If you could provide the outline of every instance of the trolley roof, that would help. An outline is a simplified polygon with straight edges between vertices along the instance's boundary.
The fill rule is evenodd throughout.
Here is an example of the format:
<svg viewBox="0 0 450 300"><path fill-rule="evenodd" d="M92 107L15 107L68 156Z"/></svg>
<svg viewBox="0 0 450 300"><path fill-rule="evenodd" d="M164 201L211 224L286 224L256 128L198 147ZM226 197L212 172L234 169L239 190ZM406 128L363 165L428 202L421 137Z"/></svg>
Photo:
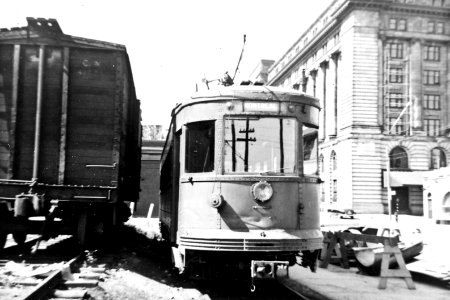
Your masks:
<svg viewBox="0 0 450 300"><path fill-rule="evenodd" d="M239 86L220 87L216 89L198 92L194 94L188 99L179 105L176 111L179 112L183 107L191 105L195 103L206 102L237 100L251 100L255 101L257 100L262 101L266 100L269 101L294 102L309 105L320 108L319 100L314 97L297 90L270 86L254 86L243 85Z"/></svg>

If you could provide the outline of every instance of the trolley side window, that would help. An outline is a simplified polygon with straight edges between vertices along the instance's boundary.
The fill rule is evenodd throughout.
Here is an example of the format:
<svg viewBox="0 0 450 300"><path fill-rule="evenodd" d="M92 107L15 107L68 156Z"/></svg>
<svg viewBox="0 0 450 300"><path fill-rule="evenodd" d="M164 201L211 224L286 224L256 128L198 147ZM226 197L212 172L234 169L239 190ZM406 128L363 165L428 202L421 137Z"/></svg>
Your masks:
<svg viewBox="0 0 450 300"><path fill-rule="evenodd" d="M303 138L303 171L304 175L318 175L318 149L317 145L318 137L318 130L315 128L309 127L304 124L303 126L303 130L302 134Z"/></svg>
<svg viewBox="0 0 450 300"><path fill-rule="evenodd" d="M297 120L291 118L269 117L247 117L248 118L225 119L225 126L224 169L225 173L270 173L282 175L285 174L295 174L297 171L296 161L297 129Z"/></svg>
<svg viewBox="0 0 450 300"><path fill-rule="evenodd" d="M190 173L210 172L214 170L214 149L215 121L204 121L187 124L186 127L186 140L185 163L185 172Z"/></svg>

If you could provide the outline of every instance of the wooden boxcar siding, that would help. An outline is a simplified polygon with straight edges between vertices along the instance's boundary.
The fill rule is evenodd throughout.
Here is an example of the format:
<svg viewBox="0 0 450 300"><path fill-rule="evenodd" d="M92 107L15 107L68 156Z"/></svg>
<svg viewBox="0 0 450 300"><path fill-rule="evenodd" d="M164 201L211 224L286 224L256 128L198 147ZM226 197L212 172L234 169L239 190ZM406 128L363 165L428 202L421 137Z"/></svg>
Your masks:
<svg viewBox="0 0 450 300"><path fill-rule="evenodd" d="M119 157L115 162L113 157L115 143L120 143L120 132L115 132L115 127L120 125L120 119L122 97L116 97L116 93L122 94L121 86L117 86L116 76L120 75L116 69L116 61L117 53L109 51L77 50L70 50L69 81L69 89L67 125L65 184L88 185L116 185L117 181L116 172L111 168L87 168L86 165L100 165L111 166L115 163L119 163ZM116 106L120 107L118 113Z"/></svg>
<svg viewBox="0 0 450 300"><path fill-rule="evenodd" d="M10 171L10 164L11 144L9 139L11 127L11 112L10 108L12 104L13 66L13 60L11 59L14 55L14 48L11 46L0 45L0 178L8 178Z"/></svg>
<svg viewBox="0 0 450 300"><path fill-rule="evenodd" d="M378 108L378 61L379 57L378 48L378 13L365 11L355 11L353 13L360 23L355 24L354 37L354 46L353 75L354 81L353 85L354 93L353 106L354 124L361 125L377 126Z"/></svg>
<svg viewBox="0 0 450 300"><path fill-rule="evenodd" d="M42 91L42 112L38 172L38 181L55 184L116 186L118 182L119 159L125 162L126 151L134 162L133 167L127 162L122 174L136 190L134 194L138 195L139 158L140 132L140 111L139 104L136 100L131 74L124 54L118 51L87 49L58 48L47 46L44 51L44 63ZM39 60L39 46L0 45L0 178L30 180L33 176L34 143ZM99 165L112 166L116 163L116 168L87 168L86 165ZM68 73L62 73L67 67Z"/></svg>

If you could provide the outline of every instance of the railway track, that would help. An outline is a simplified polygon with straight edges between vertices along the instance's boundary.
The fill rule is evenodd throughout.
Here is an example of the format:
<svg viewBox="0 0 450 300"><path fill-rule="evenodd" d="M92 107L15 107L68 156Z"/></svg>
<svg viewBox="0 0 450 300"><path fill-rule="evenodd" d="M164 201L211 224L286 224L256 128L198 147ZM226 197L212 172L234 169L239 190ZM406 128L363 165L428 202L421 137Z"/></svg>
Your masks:
<svg viewBox="0 0 450 300"><path fill-rule="evenodd" d="M105 266L107 262L108 258L98 260L94 258L93 252L82 251L73 247L73 240L69 237L59 237L56 239L40 243L39 248L34 251L27 253L20 253L16 252L29 248L24 246L7 248L0 256L0 299L34 300L39 299L56 299L65 298L86 299L89 288L95 288L98 284L106 270Z"/></svg>

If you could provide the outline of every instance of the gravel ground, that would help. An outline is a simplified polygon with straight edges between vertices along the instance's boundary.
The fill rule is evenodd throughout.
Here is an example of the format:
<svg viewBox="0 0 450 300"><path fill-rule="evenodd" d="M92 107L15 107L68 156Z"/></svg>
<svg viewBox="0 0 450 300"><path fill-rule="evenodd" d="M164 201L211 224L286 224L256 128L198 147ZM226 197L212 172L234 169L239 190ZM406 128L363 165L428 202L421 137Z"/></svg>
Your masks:
<svg viewBox="0 0 450 300"><path fill-rule="evenodd" d="M104 279L96 289L88 291L92 300L124 300L157 299L204 300L208 299L221 300L255 299L262 300L289 299L299 299L281 287L275 282L266 282L257 288L255 293L250 292L250 283L229 280L205 281L196 281L185 278L171 268L170 249L159 237L159 230L158 219L142 219L131 219L116 237L115 247L109 247L103 251L113 255L114 259ZM98 255L103 255L101 250Z"/></svg>
<svg viewBox="0 0 450 300"><path fill-rule="evenodd" d="M121 231L115 238L117 245L99 251L98 256L100 256L104 253L112 253L114 258L111 265L102 281L96 289L89 291L91 299L100 300L124 300L128 299L132 300L147 299L181 299L185 300L190 299L211 299L208 295L201 292L197 289L187 280L171 271L170 260L170 250L165 243L159 240L159 236L156 232L155 227L158 228L157 223L152 223L146 224L147 219L135 219L129 221Z"/></svg>

